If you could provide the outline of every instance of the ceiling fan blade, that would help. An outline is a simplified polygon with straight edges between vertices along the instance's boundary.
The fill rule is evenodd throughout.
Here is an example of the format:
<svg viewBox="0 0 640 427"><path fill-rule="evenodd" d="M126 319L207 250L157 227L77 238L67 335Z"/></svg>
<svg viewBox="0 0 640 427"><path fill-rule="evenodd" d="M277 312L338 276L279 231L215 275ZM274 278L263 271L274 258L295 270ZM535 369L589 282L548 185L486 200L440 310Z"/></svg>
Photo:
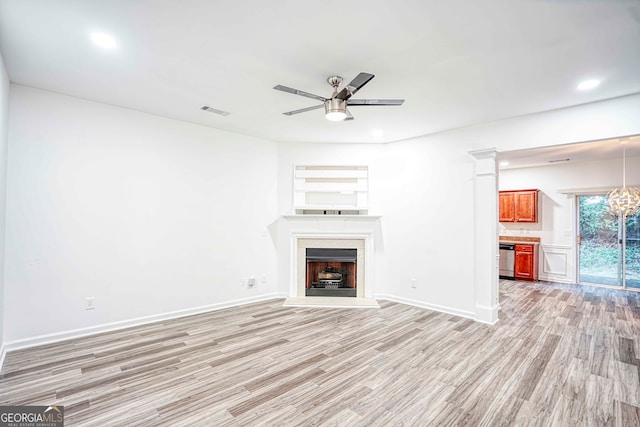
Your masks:
<svg viewBox="0 0 640 427"><path fill-rule="evenodd" d="M327 100L326 98L313 94L295 89L280 85L276 85L273 89L278 90L289 93L306 97L318 100L323 102Z"/></svg>
<svg viewBox="0 0 640 427"><path fill-rule="evenodd" d="M349 99L346 103L350 106L360 106L364 105L377 106L399 106L403 104L404 100L402 99Z"/></svg>
<svg viewBox="0 0 640 427"><path fill-rule="evenodd" d="M321 108L325 107L324 106L324 104L320 104L320 105L308 107L283 113L285 115L292 115L301 113Z"/></svg>
<svg viewBox="0 0 640 427"><path fill-rule="evenodd" d="M345 119L344 120L344 121L353 120L354 120L354 117L348 109L345 109L345 111L347 115Z"/></svg>
<svg viewBox="0 0 640 427"><path fill-rule="evenodd" d="M372 74L361 72L344 88L336 96L336 98L344 100L348 99L356 93L375 76Z"/></svg>

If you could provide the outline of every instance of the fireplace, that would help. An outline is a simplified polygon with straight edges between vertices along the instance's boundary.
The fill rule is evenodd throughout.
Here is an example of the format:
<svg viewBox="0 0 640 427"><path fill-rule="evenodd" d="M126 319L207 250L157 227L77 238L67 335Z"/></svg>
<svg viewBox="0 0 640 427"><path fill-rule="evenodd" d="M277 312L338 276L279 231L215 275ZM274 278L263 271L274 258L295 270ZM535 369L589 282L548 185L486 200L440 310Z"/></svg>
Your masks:
<svg viewBox="0 0 640 427"><path fill-rule="evenodd" d="M278 224L278 232L279 260L281 271L290 273L282 276L288 283L288 296L285 302L285 306L359 307L379 307L374 298L376 277L375 268L376 253L374 243L375 237L379 232L379 217L364 215L355 216L339 215L332 216L326 215L285 215ZM307 249L356 249L355 269L352 274L345 265L329 266L337 270L347 270L347 280L355 280L345 292L352 292L355 288L355 297L307 296ZM326 274L324 279L331 278L331 274ZM330 270L326 273L336 273ZM321 293L325 290L315 292Z"/></svg>
<svg viewBox="0 0 640 427"><path fill-rule="evenodd" d="M305 291L305 296L311 297L315 296L344 297L356 297L357 281L357 249L353 248L306 248Z"/></svg>

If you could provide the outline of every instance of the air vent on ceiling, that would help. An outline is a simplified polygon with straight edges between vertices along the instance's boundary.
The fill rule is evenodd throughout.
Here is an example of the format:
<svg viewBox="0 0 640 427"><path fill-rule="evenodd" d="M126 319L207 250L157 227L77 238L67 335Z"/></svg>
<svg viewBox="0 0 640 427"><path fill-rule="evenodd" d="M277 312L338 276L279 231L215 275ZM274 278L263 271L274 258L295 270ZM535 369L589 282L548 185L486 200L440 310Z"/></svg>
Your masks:
<svg viewBox="0 0 640 427"><path fill-rule="evenodd" d="M230 113L225 111L219 110L208 106L204 106L200 108L203 110L216 114L220 115L225 116L229 115Z"/></svg>
<svg viewBox="0 0 640 427"><path fill-rule="evenodd" d="M564 159L560 159L550 160L547 162L552 163L566 162L570 161L570 158L566 158Z"/></svg>

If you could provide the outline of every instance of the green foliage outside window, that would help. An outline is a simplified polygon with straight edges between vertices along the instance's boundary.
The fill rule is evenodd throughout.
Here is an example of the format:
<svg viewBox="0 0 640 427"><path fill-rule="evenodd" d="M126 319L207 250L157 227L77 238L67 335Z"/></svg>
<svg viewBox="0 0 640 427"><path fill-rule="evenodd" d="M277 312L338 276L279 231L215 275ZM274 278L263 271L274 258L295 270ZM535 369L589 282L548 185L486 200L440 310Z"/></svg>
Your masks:
<svg viewBox="0 0 640 427"><path fill-rule="evenodd" d="M591 197L580 197L580 232L581 236L580 257L581 268L592 268L597 269L615 266L618 262L618 217L610 213L605 196L593 196ZM640 271L640 214L625 218L626 225L627 245L626 257L627 270Z"/></svg>

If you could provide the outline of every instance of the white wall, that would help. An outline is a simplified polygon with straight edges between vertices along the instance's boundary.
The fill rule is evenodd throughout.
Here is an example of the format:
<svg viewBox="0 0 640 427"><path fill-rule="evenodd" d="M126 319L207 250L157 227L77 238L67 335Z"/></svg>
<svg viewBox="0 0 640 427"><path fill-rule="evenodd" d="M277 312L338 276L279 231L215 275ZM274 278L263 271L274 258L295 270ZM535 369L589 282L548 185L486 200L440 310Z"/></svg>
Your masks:
<svg viewBox="0 0 640 427"><path fill-rule="evenodd" d="M13 84L10 99L8 190L5 302L6 342L12 342L50 334L59 334L173 312L267 296L275 293L276 265L275 249L268 228L276 219L277 145L261 140ZM251 289L241 286L241 278L253 275L260 279L264 273L268 282ZM95 297L96 310L84 310L85 297Z"/></svg>
<svg viewBox="0 0 640 427"><path fill-rule="evenodd" d="M2 364L4 338L4 309L6 299L4 295L5 273L5 248L6 218L6 181L8 135L9 95L10 84L6 68L1 53L0 55L0 367Z"/></svg>
<svg viewBox="0 0 640 427"><path fill-rule="evenodd" d="M539 222L534 224L500 223L500 235L520 235L541 238L541 247L539 271L541 279L575 283L576 278L575 249L575 196L561 194L558 190L615 187L622 185L621 162L621 158L584 162L559 164L546 166L504 170L500 172L500 190L510 190L535 188L539 189ZM640 158L627 158L627 183L632 184L640 184Z"/></svg>
<svg viewBox="0 0 640 427"><path fill-rule="evenodd" d="M474 171L473 160L462 148L462 144L450 145L441 143L436 137L418 139L389 145L387 158L383 168L384 174L380 179L380 195L385 252L386 286L381 291L400 300L474 317L473 246L474 207L473 186ZM410 281L416 278L416 288L411 288Z"/></svg>
<svg viewBox="0 0 640 427"><path fill-rule="evenodd" d="M461 262L456 253L472 253L473 233L473 159L459 146L453 147L442 144L427 143L424 138L410 141L390 144L279 144L279 213L284 214L291 213L293 165L314 164L352 164L369 166L370 214L381 215L381 233L375 236L375 249L376 295L473 316L473 256L469 257L468 262ZM286 255L279 259L280 292L288 291ZM459 197L468 202L457 207ZM415 289L409 285L415 277L417 285ZM450 210L452 194L456 208ZM449 238L458 235L464 238Z"/></svg>
<svg viewBox="0 0 640 427"><path fill-rule="evenodd" d="M493 285L491 276L473 270L475 227L497 228L497 221L479 223L474 213L474 160L466 150L493 147L504 150L557 144L640 133L640 95L488 124L391 144L373 145L278 144L25 87L12 85L10 102L5 291L5 341L14 343L49 334L60 334L205 306L237 302L287 292L284 272L274 244L278 216L290 212L293 164L369 164L371 214L382 215L380 237L376 242L376 293L407 302L474 316L474 294ZM249 290L240 286L240 277L267 275L268 283ZM84 311L84 297L95 296L96 310ZM410 288L410 279L416 278L417 288Z"/></svg>
<svg viewBox="0 0 640 427"><path fill-rule="evenodd" d="M437 136L451 143L464 143L471 149L480 149L494 147L501 151L558 145L640 134L640 93L618 98L535 114L507 119L469 127L444 133Z"/></svg>

